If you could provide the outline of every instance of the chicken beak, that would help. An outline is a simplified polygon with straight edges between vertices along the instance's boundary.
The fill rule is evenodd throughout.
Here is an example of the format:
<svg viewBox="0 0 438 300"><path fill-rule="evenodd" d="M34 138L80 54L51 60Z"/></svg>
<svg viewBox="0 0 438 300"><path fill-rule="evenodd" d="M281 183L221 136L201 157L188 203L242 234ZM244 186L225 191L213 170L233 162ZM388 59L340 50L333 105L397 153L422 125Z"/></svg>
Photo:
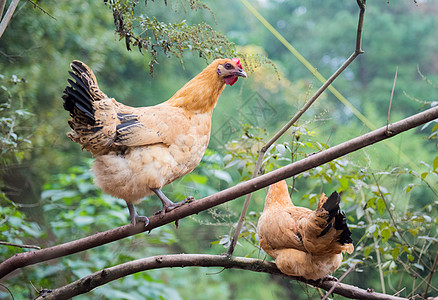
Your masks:
<svg viewBox="0 0 438 300"><path fill-rule="evenodd" d="M232 74L237 77L242 77L246 78L247 76L246 72L242 69L239 68L239 69Z"/></svg>

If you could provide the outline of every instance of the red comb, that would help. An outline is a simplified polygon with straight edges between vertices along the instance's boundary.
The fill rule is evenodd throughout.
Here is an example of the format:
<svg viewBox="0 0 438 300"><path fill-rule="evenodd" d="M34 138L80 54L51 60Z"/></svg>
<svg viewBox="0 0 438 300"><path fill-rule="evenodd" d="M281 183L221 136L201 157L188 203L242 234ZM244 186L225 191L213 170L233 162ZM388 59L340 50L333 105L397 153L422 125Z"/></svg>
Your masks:
<svg viewBox="0 0 438 300"><path fill-rule="evenodd" d="M242 65L239 58L236 57L232 59L233 63L234 61L238 67L242 69Z"/></svg>

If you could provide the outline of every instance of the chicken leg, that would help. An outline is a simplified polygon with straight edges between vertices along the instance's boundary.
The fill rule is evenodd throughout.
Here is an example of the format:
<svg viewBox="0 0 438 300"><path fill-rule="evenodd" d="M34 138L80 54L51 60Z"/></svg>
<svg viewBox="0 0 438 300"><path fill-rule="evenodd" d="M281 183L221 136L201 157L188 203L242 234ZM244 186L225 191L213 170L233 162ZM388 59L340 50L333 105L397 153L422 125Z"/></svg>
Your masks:
<svg viewBox="0 0 438 300"><path fill-rule="evenodd" d="M127 206L130 214L131 224L136 225L137 222L144 222L145 224L144 226L146 227L149 223L149 219L145 216L139 216L133 204L131 203L127 203Z"/></svg>
<svg viewBox="0 0 438 300"><path fill-rule="evenodd" d="M159 188L151 188L151 189L158 197L161 201L163 205L162 210L158 213L160 213L161 217L165 215L165 213L170 211L194 200L195 199L191 196L190 196L183 200L179 202L175 203L170 200Z"/></svg>

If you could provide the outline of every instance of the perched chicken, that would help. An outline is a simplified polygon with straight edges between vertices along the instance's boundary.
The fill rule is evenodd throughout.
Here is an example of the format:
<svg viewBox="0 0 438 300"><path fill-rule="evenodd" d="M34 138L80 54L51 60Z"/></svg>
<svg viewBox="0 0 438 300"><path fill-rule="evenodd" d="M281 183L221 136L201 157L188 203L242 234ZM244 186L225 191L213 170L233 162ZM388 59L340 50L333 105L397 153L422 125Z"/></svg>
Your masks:
<svg viewBox="0 0 438 300"><path fill-rule="evenodd" d="M105 192L126 201L130 214L132 225L141 220L147 226L149 218L138 215L133 205L139 203L143 197L155 193L163 203L162 214L194 198L191 197L176 204L163 195L161 188L193 170L199 163L207 147L210 137L212 112L226 84L233 85L239 77L247 77L238 58L216 60L190 81L165 102L154 106L136 108L124 105L107 96L99 89L95 76L89 67L80 61L73 61L70 66L73 72L69 72L75 82L69 79L63 96L65 109L70 112L71 118L68 122L72 130L67 134L70 139L79 144L96 157L92 169L95 175L95 184Z"/></svg>
<svg viewBox="0 0 438 300"><path fill-rule="evenodd" d="M347 251L350 255L354 249L352 244L351 233L346 223L345 214L339 209L340 197L335 191L328 199L323 193L320 199L315 212L307 208L294 206L289 195L286 182L283 180L270 186L265 202L264 210L258 222L257 229L261 246L264 251L274 259L277 266L284 274L295 276L301 276L307 279L317 280L324 277L338 268L342 261L342 253Z"/></svg>

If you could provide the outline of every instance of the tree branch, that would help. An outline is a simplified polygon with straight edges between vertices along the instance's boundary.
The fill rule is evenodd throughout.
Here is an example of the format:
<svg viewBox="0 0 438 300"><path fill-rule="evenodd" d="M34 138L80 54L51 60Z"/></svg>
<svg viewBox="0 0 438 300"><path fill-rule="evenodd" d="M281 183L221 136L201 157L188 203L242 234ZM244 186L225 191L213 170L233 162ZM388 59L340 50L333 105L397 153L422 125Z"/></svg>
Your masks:
<svg viewBox="0 0 438 300"><path fill-rule="evenodd" d="M15 247L23 248L38 249L36 250L42 249L39 246L33 245L20 244L7 242L1 241L0 240L0 245L10 246Z"/></svg>
<svg viewBox="0 0 438 300"><path fill-rule="evenodd" d="M356 38L356 46L354 51L351 55L339 68L315 93L295 115L290 121L286 124L261 148L252 176L253 179L259 174L262 162L266 152L290 127L298 121L298 120L310 107L319 97L334 81L357 57L364 52L361 48L362 34L363 23L365 11L365 5L358 0L358 5L360 9ZM246 196L240 217L239 218L231 244L228 250L228 255L232 255L238 240L246 214L248 209L252 194L251 193Z"/></svg>
<svg viewBox="0 0 438 300"><path fill-rule="evenodd" d="M156 215L151 217L149 225L145 228L142 222L135 225L127 225L63 244L39 250L17 254L0 264L0 279L15 270L26 266L86 250L136 234L156 228L174 221L219 205L268 186L279 181L296 175L313 168L322 165L335 159L396 135L400 133L431 121L438 118L438 106L432 108L389 125L373 131L333 147L312 155L266 174L242 183L199 200L188 203L167 213L162 217Z"/></svg>
<svg viewBox="0 0 438 300"><path fill-rule="evenodd" d="M11 19L19 2L19 0L12 0L7 11L4 16L1 20L0 27L0 39L3 34ZM4 7L6 1L3 3L1 3L4 9ZM0 17L1 19L1 14Z"/></svg>
<svg viewBox="0 0 438 300"><path fill-rule="evenodd" d="M153 269L194 266L192 267L221 267L227 269L239 269L272 274L279 275L327 290L333 289L333 292L351 299L400 300L404 298L378 293L369 289L365 290L357 287L332 280L328 280L308 281L300 277L287 276L279 271L274 263L252 258L236 257L231 258L227 256L223 255L189 254L178 254L174 255L164 255L145 258L132 261L101 270L60 288L53 290L51 293L45 294L44 298L39 297L35 300L66 299L88 292L97 287L112 281L135 273Z"/></svg>
<svg viewBox="0 0 438 300"><path fill-rule="evenodd" d="M6 4L6 0L0 0L0 21L3 15L4 9Z"/></svg>

